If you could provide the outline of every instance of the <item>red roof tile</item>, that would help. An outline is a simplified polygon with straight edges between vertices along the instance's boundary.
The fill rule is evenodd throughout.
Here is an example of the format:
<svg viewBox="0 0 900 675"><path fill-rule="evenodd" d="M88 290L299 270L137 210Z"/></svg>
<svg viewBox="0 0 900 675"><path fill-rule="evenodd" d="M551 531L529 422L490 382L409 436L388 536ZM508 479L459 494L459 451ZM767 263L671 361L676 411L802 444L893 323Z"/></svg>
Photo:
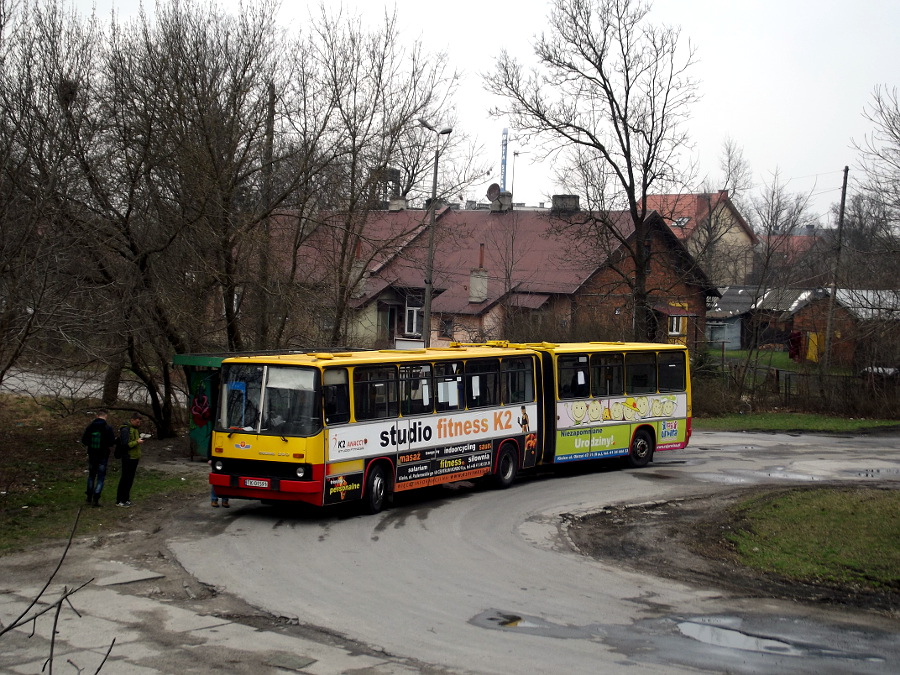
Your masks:
<svg viewBox="0 0 900 675"><path fill-rule="evenodd" d="M645 203L648 211L655 211L660 214L678 238L684 240L690 237L699 223L703 222L714 211L721 206L730 209L740 227L745 230L755 245L756 237L752 230L730 200L727 190L721 190L716 193L700 193L647 195Z"/></svg>

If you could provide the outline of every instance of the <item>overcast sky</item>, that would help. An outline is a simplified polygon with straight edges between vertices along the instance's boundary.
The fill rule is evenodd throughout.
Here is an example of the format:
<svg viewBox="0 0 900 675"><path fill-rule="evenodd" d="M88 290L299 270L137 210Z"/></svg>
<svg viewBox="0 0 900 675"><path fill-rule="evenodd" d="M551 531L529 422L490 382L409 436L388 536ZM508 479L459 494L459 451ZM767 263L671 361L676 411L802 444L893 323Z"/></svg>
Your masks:
<svg viewBox="0 0 900 675"><path fill-rule="evenodd" d="M653 22L680 26L685 44L688 39L697 51L698 63L691 72L701 85L702 100L694 106L690 127L696 160L709 177L717 175L722 143L728 136L742 149L759 185L770 181L776 169L791 191L812 193L815 212L825 214L831 204L839 202L843 166L849 165L852 180L857 159L852 140L861 141L872 128L862 115L876 85L897 86L900 75L900 38L900 3L895 0L856 0L850 3L828 0L656 0L650 17ZM489 160L496 158L493 182L499 182L502 131L507 122L488 118L487 111L492 102L483 89L480 74L489 70L502 47L525 60L531 57L531 38L545 29L549 0L456 0L448 3L423 0L343 0L344 8L374 18L396 5L403 37L422 40L434 51L446 50L454 67L463 72L458 123L483 143ZM518 142L511 128L507 165L507 188L514 187L514 200L534 206L556 192L548 166L533 164L527 147ZM75 5L87 13L94 5L102 18L115 6L122 20L136 12L139 0L76 0ZM285 0L281 13L285 22L301 27L319 0ZM483 201L488 182L472 190L466 197ZM220 6L237 9L239 0L221 0ZM520 151L513 175L513 151ZM329 8L340 2L325 2Z"/></svg>

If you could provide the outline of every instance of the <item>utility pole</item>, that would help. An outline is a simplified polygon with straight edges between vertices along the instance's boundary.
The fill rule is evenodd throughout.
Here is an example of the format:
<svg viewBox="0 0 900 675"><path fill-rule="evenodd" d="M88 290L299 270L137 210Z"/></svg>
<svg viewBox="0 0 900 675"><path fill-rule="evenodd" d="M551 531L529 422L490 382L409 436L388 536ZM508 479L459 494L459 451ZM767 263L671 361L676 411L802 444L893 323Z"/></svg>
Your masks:
<svg viewBox="0 0 900 675"><path fill-rule="evenodd" d="M845 166L843 173L843 180L837 232L837 243L832 272L832 282L829 297L824 352L820 364L820 393L825 396L824 376L828 375L831 357L834 312L838 282L838 277L841 267L842 237L845 209L846 194L849 168Z"/></svg>
<svg viewBox="0 0 900 675"><path fill-rule="evenodd" d="M420 125L436 134L437 140L435 151L432 187L428 231L428 247L425 272L425 288L423 314L423 324L422 331L424 348L430 347L431 337L431 308L433 292L434 237L437 202L437 191L438 165L440 153L441 136L452 134L452 127L446 127L439 130L423 119L419 119Z"/></svg>

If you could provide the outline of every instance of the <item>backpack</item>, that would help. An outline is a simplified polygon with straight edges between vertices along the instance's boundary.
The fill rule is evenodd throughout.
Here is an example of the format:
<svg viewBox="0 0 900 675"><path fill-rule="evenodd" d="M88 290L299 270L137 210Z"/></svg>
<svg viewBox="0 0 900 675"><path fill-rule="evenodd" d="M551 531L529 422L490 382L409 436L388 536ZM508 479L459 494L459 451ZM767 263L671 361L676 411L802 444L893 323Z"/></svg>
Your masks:
<svg viewBox="0 0 900 675"><path fill-rule="evenodd" d="M129 456L130 428L127 424L120 427L116 440L114 455L115 459L122 459Z"/></svg>

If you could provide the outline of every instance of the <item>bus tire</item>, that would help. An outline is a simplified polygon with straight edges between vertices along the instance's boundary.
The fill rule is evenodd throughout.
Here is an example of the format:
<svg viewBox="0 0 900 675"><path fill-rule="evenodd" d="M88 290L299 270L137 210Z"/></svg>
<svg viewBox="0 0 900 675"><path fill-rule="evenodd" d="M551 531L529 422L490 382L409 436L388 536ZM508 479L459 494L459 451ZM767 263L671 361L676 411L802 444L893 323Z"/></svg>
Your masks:
<svg viewBox="0 0 900 675"><path fill-rule="evenodd" d="M500 489L505 489L510 487L514 481L517 471L517 454L514 448L508 444L504 444L500 450L497 461L497 470L494 479L496 487Z"/></svg>
<svg viewBox="0 0 900 675"><path fill-rule="evenodd" d="M366 491L363 499L365 511L370 514L376 514L382 510L385 504L387 489L387 480L385 474L384 468L382 464L376 464L370 468L367 478L366 485Z"/></svg>
<svg viewBox="0 0 900 675"><path fill-rule="evenodd" d="M653 436L645 429L640 429L634 434L627 459L630 467L637 468L645 467L650 461L652 457L654 448Z"/></svg>

